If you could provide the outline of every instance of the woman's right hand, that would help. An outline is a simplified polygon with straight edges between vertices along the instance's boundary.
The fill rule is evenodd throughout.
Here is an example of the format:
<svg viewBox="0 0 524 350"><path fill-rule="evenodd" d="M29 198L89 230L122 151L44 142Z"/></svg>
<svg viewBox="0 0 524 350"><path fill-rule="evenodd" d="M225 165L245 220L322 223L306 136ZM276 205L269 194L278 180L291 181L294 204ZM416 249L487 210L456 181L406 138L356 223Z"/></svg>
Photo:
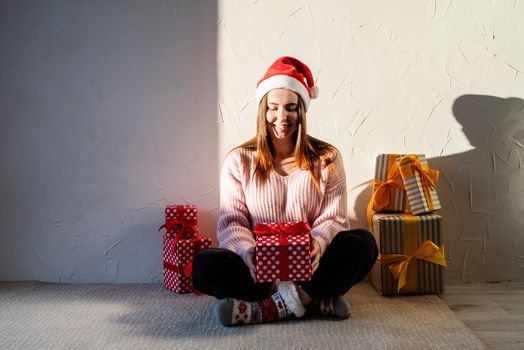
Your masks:
<svg viewBox="0 0 524 350"><path fill-rule="evenodd" d="M255 247L251 247L246 251L246 255L245 262L248 267L250 271L250 273L254 281L256 281L256 272L255 253Z"/></svg>

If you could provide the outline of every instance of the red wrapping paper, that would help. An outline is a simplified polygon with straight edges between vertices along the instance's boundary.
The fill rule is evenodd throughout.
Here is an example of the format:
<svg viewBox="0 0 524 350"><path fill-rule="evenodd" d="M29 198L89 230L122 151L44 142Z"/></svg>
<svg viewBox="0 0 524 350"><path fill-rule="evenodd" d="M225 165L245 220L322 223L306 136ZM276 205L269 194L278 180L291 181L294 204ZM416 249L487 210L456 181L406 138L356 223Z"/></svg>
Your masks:
<svg viewBox="0 0 524 350"><path fill-rule="evenodd" d="M255 257L256 263L256 282L262 282L285 281L305 281L310 280L312 275L310 253L310 227L307 222L285 222L281 223L277 223L257 224L253 231L256 237Z"/></svg>
<svg viewBox="0 0 524 350"><path fill-rule="evenodd" d="M178 237L178 239L188 239L195 238L198 234L198 227L197 208L193 205L167 205L165 209L165 224L160 227L159 230L165 228L167 237Z"/></svg>
<svg viewBox="0 0 524 350"><path fill-rule="evenodd" d="M191 270L190 265L196 254L202 250L209 248L211 244L211 238L204 236L200 236L190 239L182 239L178 240L165 234L163 238L164 280L164 287L177 293L189 293L193 291L191 279Z"/></svg>

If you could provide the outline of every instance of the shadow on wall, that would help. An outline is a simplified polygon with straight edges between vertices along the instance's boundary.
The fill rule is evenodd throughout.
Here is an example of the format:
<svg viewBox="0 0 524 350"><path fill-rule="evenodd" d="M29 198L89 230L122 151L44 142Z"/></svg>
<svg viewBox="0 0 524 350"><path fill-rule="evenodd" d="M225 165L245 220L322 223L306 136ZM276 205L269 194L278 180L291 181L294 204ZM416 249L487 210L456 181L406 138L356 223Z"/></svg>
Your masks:
<svg viewBox="0 0 524 350"><path fill-rule="evenodd" d="M448 265L446 272L446 279L451 282L463 282L486 281L490 282L511 281L524 281L524 171L523 167L524 147L524 100L517 98L504 98L482 95L463 95L456 99L453 105L453 113L456 119L462 126L462 130L474 149L464 152L441 157L428 158L429 165L440 170L440 178L436 189L443 208L438 212L443 218L443 229ZM363 214L371 195L371 186L367 187L357 199L355 206L356 212Z"/></svg>

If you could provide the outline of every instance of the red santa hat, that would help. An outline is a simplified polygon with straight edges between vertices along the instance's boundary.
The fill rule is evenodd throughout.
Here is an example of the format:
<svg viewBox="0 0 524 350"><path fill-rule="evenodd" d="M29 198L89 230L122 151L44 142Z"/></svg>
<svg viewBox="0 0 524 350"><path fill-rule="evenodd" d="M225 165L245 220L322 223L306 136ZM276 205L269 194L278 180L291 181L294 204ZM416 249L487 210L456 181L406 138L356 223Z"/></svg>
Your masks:
<svg viewBox="0 0 524 350"><path fill-rule="evenodd" d="M303 100L307 112L311 99L318 97L319 89L315 84L310 69L303 62L293 57L285 56L277 59L269 68L262 79L257 83L256 94L257 105L259 104L264 95L272 89L281 88L287 88L297 93Z"/></svg>

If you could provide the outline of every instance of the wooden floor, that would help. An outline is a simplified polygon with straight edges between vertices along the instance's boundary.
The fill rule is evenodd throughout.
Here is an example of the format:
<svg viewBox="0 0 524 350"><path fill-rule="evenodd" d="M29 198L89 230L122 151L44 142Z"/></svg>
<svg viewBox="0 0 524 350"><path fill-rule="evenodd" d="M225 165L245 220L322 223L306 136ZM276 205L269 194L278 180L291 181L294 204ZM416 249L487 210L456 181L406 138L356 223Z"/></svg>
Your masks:
<svg viewBox="0 0 524 350"><path fill-rule="evenodd" d="M469 328L492 349L524 349L524 284L496 283L474 284L446 285L446 292L440 296L444 301Z"/></svg>

